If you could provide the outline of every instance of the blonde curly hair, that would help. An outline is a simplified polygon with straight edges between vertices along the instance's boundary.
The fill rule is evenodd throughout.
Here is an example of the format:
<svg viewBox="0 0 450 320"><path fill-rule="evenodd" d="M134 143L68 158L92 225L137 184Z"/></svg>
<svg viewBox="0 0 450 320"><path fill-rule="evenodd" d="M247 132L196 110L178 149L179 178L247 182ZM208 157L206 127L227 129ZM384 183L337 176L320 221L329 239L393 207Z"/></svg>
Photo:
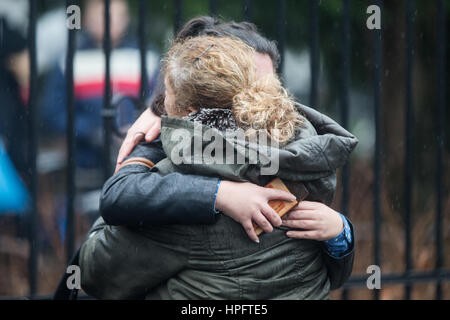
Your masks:
<svg viewBox="0 0 450 320"><path fill-rule="evenodd" d="M263 129L270 138L282 143L286 142L294 136L295 130L301 126L304 119L297 111L293 100L286 90L282 87L281 82L275 74L269 74L258 80L254 58L254 50L239 39L229 38L220 38L205 36L201 36L174 43L163 61L163 70L166 78L175 93L175 108L181 112L185 112L189 107L198 110L204 108L214 108L231 109L238 125L249 134Z"/></svg>

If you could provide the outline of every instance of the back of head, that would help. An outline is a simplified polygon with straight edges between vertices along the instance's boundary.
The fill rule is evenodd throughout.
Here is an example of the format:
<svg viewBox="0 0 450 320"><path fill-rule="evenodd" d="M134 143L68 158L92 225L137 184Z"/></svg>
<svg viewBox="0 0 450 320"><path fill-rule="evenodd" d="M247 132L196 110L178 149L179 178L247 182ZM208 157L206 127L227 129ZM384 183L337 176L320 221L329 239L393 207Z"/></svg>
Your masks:
<svg viewBox="0 0 450 320"><path fill-rule="evenodd" d="M259 33L256 25L249 22L236 22L232 21L228 22L223 22L214 17L206 16L202 16L192 19L186 23L176 36L175 41L182 41L188 38L200 36L227 37L234 37L239 39L255 50L256 52L269 55L275 69L277 68L280 60L280 55L275 42L268 39Z"/></svg>
<svg viewBox="0 0 450 320"><path fill-rule="evenodd" d="M241 42L228 37L223 39L207 36L200 36L181 41L175 42L163 62L164 74L175 93L176 108L182 113L191 108L197 109L206 108L215 108L232 109L233 97L256 80L256 71L253 60L253 49Z"/></svg>
<svg viewBox="0 0 450 320"><path fill-rule="evenodd" d="M274 74L268 75L262 79L257 80L256 67L254 61L254 54L255 50L240 40L229 37L221 38L206 36L200 36L181 41L175 42L164 60L164 73L175 95L175 106L181 113L185 113L190 108L196 110L204 108L219 108L232 110L238 126L250 133L256 130L263 130L270 137L282 143L290 139L301 124L302 118L296 111L293 101Z"/></svg>
<svg viewBox="0 0 450 320"><path fill-rule="evenodd" d="M178 33L173 42L182 42L187 39L202 36L207 36L223 38L233 37L239 39L259 53L268 55L271 59L274 68L277 69L280 59L279 51L274 41L271 41L260 34L257 28L253 23L245 22L223 22L211 16L202 16L191 19L187 22ZM166 113L163 106L164 96L164 88L163 81L159 81L160 84L156 90L151 102L151 110L157 115L162 115Z"/></svg>
<svg viewBox="0 0 450 320"><path fill-rule="evenodd" d="M201 16L192 19L187 22L178 33L175 38L175 42L183 41L189 38L200 36L207 36L205 35L214 36L218 36L217 26L221 23L219 20L213 17L209 16Z"/></svg>

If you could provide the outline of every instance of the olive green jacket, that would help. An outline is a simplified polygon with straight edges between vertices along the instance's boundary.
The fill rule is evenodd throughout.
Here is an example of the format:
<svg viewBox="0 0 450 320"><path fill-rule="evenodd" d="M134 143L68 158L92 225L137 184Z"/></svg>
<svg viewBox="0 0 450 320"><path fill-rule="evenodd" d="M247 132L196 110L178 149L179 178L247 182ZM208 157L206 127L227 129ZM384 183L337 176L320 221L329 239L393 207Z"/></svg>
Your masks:
<svg viewBox="0 0 450 320"><path fill-rule="evenodd" d="M215 225L175 225L148 227L137 230L124 227L108 226L100 219L96 222L80 252L80 263L83 289L90 295L102 299L136 299L145 297L152 299L327 299L330 289L330 282L322 250L322 243L317 241L291 239L286 237L284 228L276 228L273 233L261 235L259 244L253 243L246 234L241 225L224 215L218 215ZM329 204L333 196L335 185L335 170L344 164L357 142L356 138L343 129L330 119L304 106L299 106L302 113L310 120L293 141L279 150L279 170L276 175L295 184L303 182L309 191L309 200L319 201ZM261 184L273 177L261 177L260 170L265 165L259 162L252 164L223 164L219 165L199 163L175 165L170 159L164 159L151 169L162 174L167 174L175 170L192 173L217 175L229 179L255 182ZM193 134L196 125L188 120L164 118L161 138L166 154L171 157L177 144L173 137L173 130L182 128ZM225 133L223 140L229 142Z"/></svg>

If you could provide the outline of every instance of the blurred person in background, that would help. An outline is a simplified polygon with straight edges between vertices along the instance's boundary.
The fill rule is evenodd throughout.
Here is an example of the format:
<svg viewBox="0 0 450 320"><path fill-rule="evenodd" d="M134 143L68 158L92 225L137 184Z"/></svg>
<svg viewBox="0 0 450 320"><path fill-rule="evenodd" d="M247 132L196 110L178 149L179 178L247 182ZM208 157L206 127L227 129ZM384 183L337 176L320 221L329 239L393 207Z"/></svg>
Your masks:
<svg viewBox="0 0 450 320"><path fill-rule="evenodd" d="M0 17L0 96L1 106L0 129L0 136L3 142L7 152L10 156L15 166L22 174L25 177L27 166L26 158L27 150L27 135L26 106L28 98L29 64L27 45L26 40L20 32L10 27L6 17Z"/></svg>
<svg viewBox="0 0 450 320"><path fill-rule="evenodd" d="M88 179L79 179L91 182L90 189L100 187L102 182L101 173L103 145L103 122L102 115L105 73L105 63L103 49L104 23L104 3L100 0L93 0L84 2L82 23L82 32L78 35L74 63L74 80L76 117L75 121L76 141L76 164L80 174L87 173ZM112 50L110 63L111 69L111 83L113 95L123 95L137 97L139 93L140 83L140 73L139 52L137 39L129 31L130 17L127 2L122 0L112 0L110 7L111 27L110 31ZM66 56L62 56L51 72L47 83L42 101L42 116L44 125L52 135L62 136L66 133L66 97L64 72ZM154 79L157 72L158 55L155 50L150 50L147 55L147 73L150 78L148 92L152 91ZM134 110L128 108L126 117L131 122L134 118ZM98 182L94 177L99 177Z"/></svg>
<svg viewBox="0 0 450 320"><path fill-rule="evenodd" d="M103 119L102 112L104 100L105 76L105 57L103 49L104 29L104 0L90 0L82 2L81 13L82 28L77 33L74 60L74 77L76 168L75 180L76 187L75 210L84 216L79 222L90 224L98 215L100 193L103 182L103 153L104 149L103 136ZM112 0L110 4L110 34L111 38L110 81L113 98L117 96L130 96L135 98L139 96L141 81L140 54L136 32L131 31L131 19L127 0ZM40 103L40 125L50 148L50 152L44 157L51 168L45 171L59 171L65 163L65 137L67 126L67 101L65 72L66 52L62 52L52 65L44 83ZM52 194L45 209L49 214L49 223L56 223L60 238L64 241L66 217L66 195L56 188L49 188ZM147 57L148 93L151 94L158 71L159 54L152 46L148 46ZM135 118L135 109L129 104L120 108L121 125L131 124ZM67 35L66 23L55 25L57 18L47 23L52 23ZM51 32L46 36L55 36L55 32ZM44 29L41 29L41 38L46 37L42 33Z"/></svg>
<svg viewBox="0 0 450 320"><path fill-rule="evenodd" d="M27 154L27 119L26 114L27 110L29 71L29 65L27 43L25 38L15 24L10 24L7 15L0 15L0 142L0 245L0 261L12 258L6 249L14 237L24 235L24 216L29 210L29 196L24 182L27 178L28 159ZM4 277L0 282L0 287L4 284ZM0 272L9 272L2 268Z"/></svg>

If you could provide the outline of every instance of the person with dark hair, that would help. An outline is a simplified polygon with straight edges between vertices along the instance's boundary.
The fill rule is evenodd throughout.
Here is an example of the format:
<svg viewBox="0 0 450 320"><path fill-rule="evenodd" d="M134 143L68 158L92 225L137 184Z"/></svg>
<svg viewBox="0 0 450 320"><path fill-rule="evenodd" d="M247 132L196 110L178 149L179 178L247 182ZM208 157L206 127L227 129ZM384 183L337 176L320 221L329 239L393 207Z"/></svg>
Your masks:
<svg viewBox="0 0 450 320"><path fill-rule="evenodd" d="M127 215L116 213L102 200L103 216L111 224L125 225L132 227L179 223L189 224L206 223L214 223L216 219L216 208L244 225L249 236L254 240L258 239L252 228L247 227L249 222L256 221L266 233L274 230L271 225L280 226L281 220L274 213L264 213L258 210L248 213L244 208L261 208L263 204L272 199L286 199L284 194L276 191L269 193L263 188L246 183L241 183L226 181L221 181L216 178L171 173L163 176L155 172L147 172L139 182L123 191L130 194L134 200L127 203ZM176 42L183 41L182 36L191 37L195 35L212 35L218 37L238 37L233 32L237 30L251 40L251 33L257 34L255 42L259 41L259 45L253 44L263 51L275 49L272 56L261 53L261 60L265 62L265 66L270 66L270 73L274 72L273 65L277 63L278 52L268 39L265 44L263 38L255 32L255 27L248 23L240 24L234 22L221 25L211 18L207 17L190 21L177 38ZM339 236L326 244L323 248L325 260L330 267L328 273L332 289L339 287L348 277L351 272L353 260L353 237L349 221L342 217L345 227ZM319 218L331 215L339 215L324 204L308 202L298 206L290 215L288 224L294 226L302 220L297 217L302 215L302 210L313 210ZM302 106L297 107L311 117L319 134L325 134L325 130L320 126L321 121L331 124L330 120ZM287 235L293 238L320 239L319 234L307 231L292 231ZM111 198L125 196L123 192L111 192L107 201L111 203L125 199ZM93 237L106 226L100 222L95 225L89 234ZM155 105L164 101L162 93L152 104L152 109L158 112ZM333 194L319 196L327 203L331 202ZM344 250L332 251L333 243L338 246L344 243ZM335 176L333 173L327 181L335 186ZM165 154L161 147L154 159ZM105 186L104 193L113 186L113 182ZM336 125L333 121L333 126L337 126L337 132L345 132ZM258 73L263 68L257 63ZM312 193L317 193L320 189L315 190L311 189ZM111 181L118 181L118 176ZM246 44L252 43L243 39ZM137 157L135 152L132 157ZM161 142L155 141L156 145ZM173 200L176 195L177 201ZM137 199L148 199L143 201ZM313 201L320 199L309 199Z"/></svg>
<svg viewBox="0 0 450 320"><path fill-rule="evenodd" d="M254 49L257 53L269 56L272 61L273 66L276 70L280 62L280 55L278 51L276 43L267 39L259 33L256 25L249 22L242 22L238 23L233 21L229 22L222 22L214 17L204 16L203 17L195 18L186 23L177 35L175 42L183 41L186 38L207 35L205 36L224 37L236 37Z"/></svg>
<svg viewBox="0 0 450 320"><path fill-rule="evenodd" d="M279 62L280 56L276 44L258 33L256 25L248 22L221 22L215 18L207 16L203 16L192 19L186 23L177 35L174 41L179 42L190 37L209 35L219 37L237 37L255 50L255 62L259 77L265 74L274 73ZM164 107L164 83L160 80L150 107L146 110L129 130L119 152L116 170L143 137L147 143L151 142L160 134L161 120L160 116L165 114ZM210 199L209 194L214 193L215 187L206 192L204 180L199 177L185 175L186 183L193 185L203 183L204 187L199 190L205 190L204 199ZM157 189L163 188L172 184L170 175L159 180L155 175L155 180L148 184ZM250 199L242 198L242 203L236 199L236 206L230 208L228 213L232 216L242 216L241 208ZM225 191L220 193L228 195L232 189L236 189L240 186L228 181L222 181L216 190ZM315 203L318 211L328 214L333 213L332 209L320 203ZM164 197L158 199L158 202L172 201L171 196L175 190L171 189L164 193ZM259 217L265 223L279 223L279 219ZM210 203L202 203L205 212L212 207ZM249 215L241 219L248 224L253 216ZM258 238L250 230L249 235L254 241ZM214 206L219 202L219 207L222 200L220 197L215 199ZM200 199L190 199L198 205ZM145 219L152 219L149 214ZM184 207L181 200L179 206ZM151 193L147 188L147 195Z"/></svg>
<svg viewBox="0 0 450 320"><path fill-rule="evenodd" d="M174 41L181 41L186 38L205 35L209 35L219 37L236 37L251 47L255 49L255 61L259 75L275 72L281 59L275 42L270 40L259 34L256 24L248 22L222 22L216 18L208 16L202 16L189 20L179 32ZM164 83L160 78L159 80L149 107L128 131L127 135L120 149L117 160L117 165L120 165L142 138L151 143L160 133L161 121L160 116L165 114L164 105Z"/></svg>
<svg viewBox="0 0 450 320"><path fill-rule="evenodd" d="M255 24L248 22L222 22L216 18L207 16L203 16L189 20L179 32L173 42L179 42L191 37L202 36L227 37L236 37L251 47L255 49L255 61L258 66L258 73L263 74L270 73L277 69L280 61L280 56L275 42L271 41L259 34ZM130 138L133 134L140 134L149 129L146 136L146 141L149 142L158 135L160 126L158 118L154 118L153 115L159 117L165 114L164 105L164 82L160 78L148 111L144 112L141 119L146 120L146 124L142 123L142 129L139 119L134 127L130 129L119 153L118 160L118 164L122 163L123 158L127 156L134 146ZM145 131L134 132L138 129L141 129ZM134 138L134 142L138 141Z"/></svg>
<svg viewBox="0 0 450 320"><path fill-rule="evenodd" d="M262 186L276 184L274 177L282 178L288 189L295 193L301 207L310 208L311 202L302 199L317 200L328 204L335 187L330 182L336 169L344 165L358 140L344 130L337 130L329 119L318 117L328 130L327 135L318 135L312 124L297 109L296 105L274 73L258 78L253 60L254 50L243 42L229 37L221 39L209 36L200 36L174 43L164 60L165 102L167 117L163 117L163 128L160 139L167 156L164 160L154 156L154 145L141 146L141 156L133 153L116 174L107 181L103 191L101 205L103 218L111 225L92 235L80 251L81 282L85 291L95 297L121 299L145 297L149 298L180 299L222 298L233 299L327 299L330 288L328 274L322 252L323 241L332 240L344 230L345 220L337 213L320 217L309 210L302 214L305 239L298 240L285 236L291 224L286 220L280 228L268 230L257 244L250 242L240 224L229 217L217 215L214 225L178 225L175 216L171 225L143 225L138 229L129 226L128 216L139 213L139 204L150 199L136 195L134 188L146 188L146 180L151 172L159 172L162 176L177 172L202 173L232 180L252 182ZM224 155L228 160L219 159L218 164L205 154L210 147L206 141L202 139L202 149L191 158L191 148L202 132L207 140L208 128L214 128L215 155ZM253 147L257 145L260 160L252 164L247 155L243 163L227 156L234 149L236 154L248 155ZM267 215L276 216L277 212L266 203L259 209ZM282 197L286 206L295 206L294 197L287 194ZM183 141L187 138L188 148L180 147L176 138L183 130ZM271 150L270 165L261 160L268 146ZM260 137L258 142L245 142L256 134ZM164 219L165 214L153 212L155 219ZM346 251L333 247L331 251L338 255ZM279 163L279 168L265 173L275 163ZM183 185L190 192L197 192L190 185ZM254 228L251 224L243 226L247 231ZM188 161L180 163L176 160L179 156ZM203 158L200 164L197 158L200 153ZM310 113L311 120L316 123L315 116ZM139 254L127 250L133 247ZM270 146L262 140L270 139ZM263 188L270 195L270 188ZM155 288L167 282L162 288Z"/></svg>

